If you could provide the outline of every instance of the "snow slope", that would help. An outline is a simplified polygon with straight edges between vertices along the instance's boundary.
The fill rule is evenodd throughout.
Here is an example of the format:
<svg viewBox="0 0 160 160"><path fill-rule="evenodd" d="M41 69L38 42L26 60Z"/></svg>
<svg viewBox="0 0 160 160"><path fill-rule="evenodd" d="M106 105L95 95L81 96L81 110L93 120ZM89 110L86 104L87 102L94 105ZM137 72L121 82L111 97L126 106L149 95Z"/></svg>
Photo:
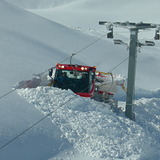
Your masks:
<svg viewBox="0 0 160 160"><path fill-rule="evenodd" d="M31 0L26 0L28 1L24 0L5 0L5 1L15 5L22 8L32 9L41 8L41 9L43 8L58 7L56 6L67 4L73 1L76 1L74 0L60 0L62 1L56 0L35 0L37 1Z"/></svg>
<svg viewBox="0 0 160 160"><path fill-rule="evenodd" d="M143 48L138 58L138 69L136 82L137 86L144 89L137 89L139 99L135 101L136 122L132 122L125 118L123 113L118 116L110 110L108 105L100 104L92 100L76 97L71 101L61 107L62 104L75 96L71 91L66 91L45 87L40 87L33 89L18 90L9 94L2 98L1 96L10 91L17 82L33 78L33 73L40 73L46 71L57 63L67 58L87 45L97 40L97 36L100 37L105 33L92 30L87 31L82 29L80 31L66 27L53 21L46 19L12 5L2 0L0 3L0 55L1 63L0 73L1 77L0 82L0 147L15 137L36 122L42 118L56 107L60 107L54 114L40 123L31 130L3 148L0 149L0 159L9 160L15 159L18 160L47 160L64 159L81 160L79 159L94 160L107 159L158 160L160 144L159 129L160 120L159 111L160 98L159 91L159 53L159 41L156 47L147 48ZM125 46L115 46L111 40L102 39L73 58L73 62L83 64L96 65L99 70L107 72L127 57L128 53ZM43 5L40 0L38 5L33 1L16 1L12 1L15 5L22 4L21 7L29 8L38 8ZM95 3L98 7L97 1L93 1L92 7L91 6L91 1L79 1L62 6L68 8L75 4L78 7L79 2L85 10L87 7L95 8ZM127 75L127 61L114 70L115 73ZM121 97L118 95L121 100L125 100L125 94ZM124 102L119 102L119 106L124 107ZM80 2L88 3L85 8ZM64 62L68 64L69 60Z"/></svg>
<svg viewBox="0 0 160 160"><path fill-rule="evenodd" d="M57 6L56 8L51 8L53 7L42 9L38 8L34 10L33 11L38 14L53 20L54 21L58 22L67 26L76 27L80 27L84 29L92 28L97 30L102 30L102 27L98 25L99 20L113 21L111 22L118 21L131 21L138 22L142 21L151 23L159 23L159 7L160 3L159 0L152 0L154 1L146 0L140 0L142 1L136 0L132 1L124 0L119 1L117 0L111 0L113 1L107 0L79 0L68 4L68 5Z"/></svg>
<svg viewBox="0 0 160 160"><path fill-rule="evenodd" d="M157 15L159 14L159 7L160 3L158 0L150 1L139 1L129 2L126 0L118 1L114 0L114 1L103 0L99 1L95 0L78 0L80 1L75 1L66 5L59 6L55 8L35 9L30 11L49 19L65 25L69 27L75 28L81 31L81 32L100 37L100 36L105 34L106 29L105 26L101 26L97 23L101 20L114 22L117 21L123 22L127 21L136 22L149 22L159 24L159 20ZM136 84L138 88L148 89L153 90L159 88L159 81L156 82L159 72L156 68L160 68L157 65L160 59L159 48L160 50L160 43L156 41L156 47L143 47L138 55L137 66L137 77ZM107 72L127 57L128 53L125 46L112 46L113 41L106 40L112 43L106 43L106 48L97 48L99 49L93 47L93 50L87 50L87 54L94 51L98 54L99 52L98 61L96 57L94 60L95 64L98 68L102 69ZM126 37L129 37L129 31L124 29L115 28L115 39L121 39L125 41L123 42L129 43L129 38L127 40ZM140 30L139 36L140 42L144 42L146 40L153 40L154 34L154 30L141 32ZM123 65L117 68L113 71L118 74L121 73L127 77L127 71L123 69L127 67L127 60ZM145 79L145 81L142 80Z"/></svg>

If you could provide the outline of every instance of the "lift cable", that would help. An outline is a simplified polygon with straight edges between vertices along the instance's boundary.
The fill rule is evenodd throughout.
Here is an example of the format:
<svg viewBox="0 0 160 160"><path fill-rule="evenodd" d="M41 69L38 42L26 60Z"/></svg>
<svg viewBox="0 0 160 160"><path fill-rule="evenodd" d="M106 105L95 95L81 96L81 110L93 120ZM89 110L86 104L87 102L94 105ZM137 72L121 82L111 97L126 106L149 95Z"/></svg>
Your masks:
<svg viewBox="0 0 160 160"><path fill-rule="evenodd" d="M112 71L118 67L123 63L129 58L129 56L127 57L122 61L110 70L108 73L112 72Z"/></svg>
<svg viewBox="0 0 160 160"><path fill-rule="evenodd" d="M30 130L44 120L59 109L63 107L64 105L68 103L72 100L76 98L78 95L76 94L68 100L66 101L68 102L65 102L58 107L54 109L54 110L50 112L46 115L34 123L23 131L13 138L4 144L5 145L0 146L0 150L1 150L10 144L24 134ZM89 86L84 89L79 92L81 93L86 90Z"/></svg>
<svg viewBox="0 0 160 160"><path fill-rule="evenodd" d="M101 37L96 39L96 40L89 44L84 47L78 51L72 54L72 55L58 63L62 63L66 61L67 60L71 59L73 56L78 54L92 45L106 36L108 34L106 34L102 36ZM1 96L0 95L0 100L3 98L7 96L19 88L25 84L27 83L26 82L22 83L18 88L15 88L7 92ZM48 69L44 71L37 75L40 76L45 73L48 72L49 69ZM55 67L50 67L53 69L56 67L54 66Z"/></svg>
<svg viewBox="0 0 160 160"><path fill-rule="evenodd" d="M12 139L0 147L0 150L4 148L14 141L27 132L37 125L48 117L53 113L57 111L57 110L61 108L66 104L70 102L72 100L78 96L78 94L77 96L76 94L72 97L66 102L62 104L58 107L54 109L54 110L50 112L46 115L34 123L29 127L16 136ZM75 55L79 53L83 50L87 48L98 41L99 40L103 38L105 35L106 37L106 34L104 35L100 38L99 38L95 41L83 48L74 54ZM14 89L0 97L0 99L1 99L6 96L8 95L17 89L19 88L16 88ZM117 65L111 70L110 71L114 70L116 68L121 64L129 58L127 56L127 58ZM60 62L62 63L67 60L71 57L73 56L73 55L67 58ZM86 87L85 89L80 92L82 92L87 88L89 87ZM44 73L47 71L43 72ZM23 85L26 83L22 84Z"/></svg>
<svg viewBox="0 0 160 160"><path fill-rule="evenodd" d="M4 148L17 139L28 131L30 130L44 120L48 117L53 113L57 111L57 110L61 108L66 104L68 103L76 97L78 95L73 95L75 96L71 98L66 102L62 104L58 107L54 109L54 110L50 112L42 118L34 123L29 127L16 136L12 139L0 147L0 150Z"/></svg>
<svg viewBox="0 0 160 160"><path fill-rule="evenodd" d="M107 33L105 34L91 43L85 46L85 47L74 53L74 55L76 55L89 47L95 43L103 38L107 35Z"/></svg>

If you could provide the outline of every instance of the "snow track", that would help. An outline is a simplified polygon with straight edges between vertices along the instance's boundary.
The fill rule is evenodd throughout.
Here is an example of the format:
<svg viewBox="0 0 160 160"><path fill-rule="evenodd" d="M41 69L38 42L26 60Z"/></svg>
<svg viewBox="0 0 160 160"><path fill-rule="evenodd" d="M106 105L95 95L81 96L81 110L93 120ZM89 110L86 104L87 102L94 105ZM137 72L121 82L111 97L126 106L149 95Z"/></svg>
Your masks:
<svg viewBox="0 0 160 160"><path fill-rule="evenodd" d="M134 122L130 121L122 116L124 115L118 116L110 110L108 105L101 103L95 101L88 98L79 97L72 92L55 88L45 87L36 87L38 88L26 89L19 89L18 94L24 97L38 109L44 113L45 115L51 112L57 108L60 108L50 116L50 120L54 123L59 127L63 134L69 141L72 145L82 153L91 157L112 159L113 158L122 158L127 157L133 154L138 154L142 151L138 148L142 148L143 143L145 136L142 128Z"/></svg>

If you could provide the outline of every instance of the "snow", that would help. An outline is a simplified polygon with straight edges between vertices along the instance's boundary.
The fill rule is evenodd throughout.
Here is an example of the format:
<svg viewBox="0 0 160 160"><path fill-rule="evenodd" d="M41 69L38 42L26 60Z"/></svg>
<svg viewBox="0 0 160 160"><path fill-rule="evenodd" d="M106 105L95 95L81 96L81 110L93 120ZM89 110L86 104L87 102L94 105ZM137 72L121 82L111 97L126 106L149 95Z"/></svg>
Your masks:
<svg viewBox="0 0 160 160"><path fill-rule="evenodd" d="M160 94L159 79L160 57L159 53L160 47L160 43L158 40L155 47L143 47L138 54L136 81L136 89L134 105L135 121L131 121L124 116L124 112L119 113L113 112L110 106L104 103L97 102L91 99L77 96L69 90L65 90L49 87L41 87L12 90L15 85L22 81L30 80L36 76L32 75L41 73L48 74L47 70L52 67L57 63L67 59L64 63L69 63L69 57L74 53L79 53L73 57L72 62L79 64L96 65L98 71L108 72L125 59L127 60L111 72L127 77L128 53L127 46L118 46L113 44L114 41L103 38L81 52L79 51L99 38L106 34L105 27L97 25L99 20L120 21L139 21L159 23L158 15L159 7L159 1L138 1L128 2L127 0L123 0L123 3L117 1L95 0L53 0L27 0L0 0L0 57L1 61L0 74L1 75L0 84L0 159L5 160L62 160L66 159L73 160L100 160L104 159L109 160L158 160L160 156L160 108ZM119 100L118 105L124 111L125 107L125 92L118 88L118 92L114 97ZM129 31L116 29L116 37L128 41ZM140 32L140 41L144 41L147 37L150 41L154 35L154 30L150 31ZM12 141L15 137L40 120L50 113L52 113L34 127ZM8 144L2 148L7 142Z"/></svg>
<svg viewBox="0 0 160 160"><path fill-rule="evenodd" d="M17 92L24 97L37 108L42 111L46 115L54 110L54 109L59 108L51 116L52 121L59 126L62 132L69 141L69 142L73 144L74 148L78 149L82 153L87 155L91 155L96 158L115 158L126 157L132 154L137 154L140 152L139 149L143 143L144 139L144 134L142 129L136 123L132 122L121 116L117 117L117 115L107 108L110 108L93 100L76 96L71 92L61 90L53 88L51 90L50 87L46 88L39 87L35 89L22 89ZM127 124L128 128L125 128ZM130 141L132 143L129 145Z"/></svg>
<svg viewBox="0 0 160 160"><path fill-rule="evenodd" d="M33 9L42 8L40 9L49 8L55 7L57 6L67 4L74 1L76 0L64 0L58 1L60 0L53 0L55 1L51 0L35 0L37 1L29 0L25 1L27 0L4 0L12 4L22 8Z"/></svg>

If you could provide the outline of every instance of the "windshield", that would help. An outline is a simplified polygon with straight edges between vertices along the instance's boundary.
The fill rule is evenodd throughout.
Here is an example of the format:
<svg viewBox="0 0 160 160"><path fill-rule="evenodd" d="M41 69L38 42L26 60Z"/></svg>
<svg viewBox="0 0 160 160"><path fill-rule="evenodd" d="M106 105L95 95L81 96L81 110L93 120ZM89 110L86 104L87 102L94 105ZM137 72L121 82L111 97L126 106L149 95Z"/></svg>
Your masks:
<svg viewBox="0 0 160 160"><path fill-rule="evenodd" d="M54 86L59 88L66 89L70 89L74 92L76 93L80 92L82 93L86 93L88 92L90 87L89 86L89 74L88 72L73 70L74 71L68 70L58 70L57 68L55 76L55 82Z"/></svg>

